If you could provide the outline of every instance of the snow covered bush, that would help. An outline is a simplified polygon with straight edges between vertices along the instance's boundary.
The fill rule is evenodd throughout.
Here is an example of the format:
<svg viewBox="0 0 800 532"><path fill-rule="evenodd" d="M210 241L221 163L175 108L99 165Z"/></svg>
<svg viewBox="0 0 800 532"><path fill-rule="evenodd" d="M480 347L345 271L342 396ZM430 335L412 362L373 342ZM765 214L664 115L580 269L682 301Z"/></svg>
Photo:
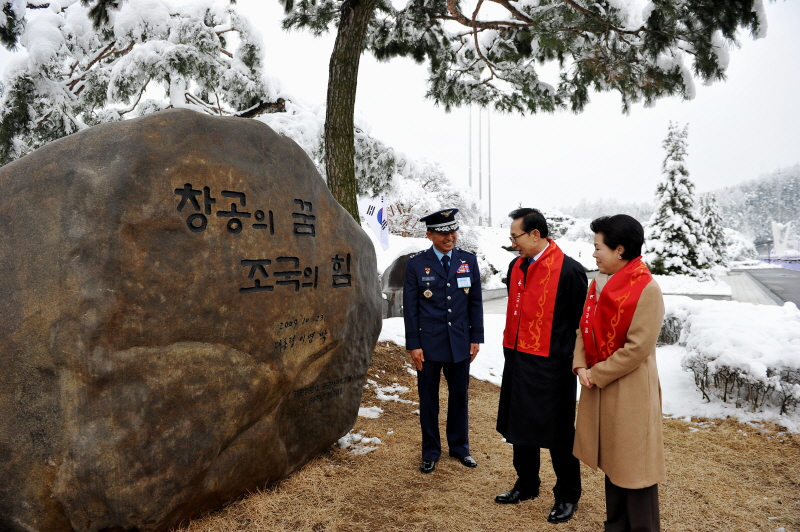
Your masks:
<svg viewBox="0 0 800 532"><path fill-rule="evenodd" d="M591 220L586 218L577 218L567 214L554 210L548 210L543 213L547 221L549 233L549 237L555 240L561 239L576 242L593 242L594 235L590 228Z"/></svg>
<svg viewBox="0 0 800 532"><path fill-rule="evenodd" d="M733 229L727 228L723 229L725 239L726 249L726 254L729 261L742 261L754 259L759 255L752 240L747 238L739 232Z"/></svg>
<svg viewBox="0 0 800 532"><path fill-rule="evenodd" d="M678 296L665 296L665 322L670 330L663 334L667 340L676 336L675 332L680 324L678 343L686 348L687 353L682 361L682 368L693 373L696 385L706 400L727 402L756 411L772 406L783 414L800 405L800 312L794 304L788 303L781 307L728 301L696 300Z"/></svg>
<svg viewBox="0 0 800 532"><path fill-rule="evenodd" d="M460 227L477 225L483 211L478 198L469 188L460 186L451 181L437 164L414 161L404 157L398 157L397 172L390 189L385 195L387 207L389 228L390 232L404 236L421 237L425 235L425 225L419 222L420 217L445 208L459 208L458 218Z"/></svg>
<svg viewBox="0 0 800 532"><path fill-rule="evenodd" d="M688 125L679 130L678 125L670 122L669 131L663 145L667 153L662 164L663 180L658 184L656 192L656 209L645 227L645 247L643 258L654 274L664 274L668 275L685 274L701 277L708 277L711 264L704 251L707 246L702 226L694 209L694 185L689 179L689 173L685 165Z"/></svg>

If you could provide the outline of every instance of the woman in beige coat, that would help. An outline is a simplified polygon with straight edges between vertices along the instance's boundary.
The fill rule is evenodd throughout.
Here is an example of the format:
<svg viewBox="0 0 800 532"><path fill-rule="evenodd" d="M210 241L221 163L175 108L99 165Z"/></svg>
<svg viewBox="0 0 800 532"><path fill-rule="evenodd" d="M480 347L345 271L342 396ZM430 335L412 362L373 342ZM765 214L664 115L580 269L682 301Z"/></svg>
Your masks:
<svg viewBox="0 0 800 532"><path fill-rule="evenodd" d="M605 524L605 532L660 531L657 484L666 478L662 435L661 392L656 363L656 344L664 314L663 298L660 289L639 257L644 238L642 225L630 216L617 215L595 219L590 226L594 233L595 258L600 272L590 286L574 353L573 370L578 376L582 386L577 418L574 455L587 465L605 472L607 518Z"/></svg>

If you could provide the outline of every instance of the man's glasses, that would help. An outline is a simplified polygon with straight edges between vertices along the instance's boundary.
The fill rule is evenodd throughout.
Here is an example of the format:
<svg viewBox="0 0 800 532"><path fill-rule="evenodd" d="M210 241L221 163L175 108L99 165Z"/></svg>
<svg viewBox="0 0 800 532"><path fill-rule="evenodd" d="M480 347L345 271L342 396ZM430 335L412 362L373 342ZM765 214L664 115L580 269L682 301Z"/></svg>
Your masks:
<svg viewBox="0 0 800 532"><path fill-rule="evenodd" d="M509 237L509 239L512 243L516 243L516 240L522 236L530 233L522 233L518 235L513 235Z"/></svg>

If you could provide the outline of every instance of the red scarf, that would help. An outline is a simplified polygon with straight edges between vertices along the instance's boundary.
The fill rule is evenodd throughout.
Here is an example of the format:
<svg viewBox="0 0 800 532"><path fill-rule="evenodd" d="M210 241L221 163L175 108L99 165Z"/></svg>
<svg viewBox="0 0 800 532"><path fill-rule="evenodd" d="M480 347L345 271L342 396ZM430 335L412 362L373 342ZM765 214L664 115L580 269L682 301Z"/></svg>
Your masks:
<svg viewBox="0 0 800 532"><path fill-rule="evenodd" d="M588 293L581 322L581 330L586 356L587 367L590 368L599 362L606 360L625 343L637 304L644 289L653 278L640 256L631 260L609 279L602 291L602 301L598 298L594 279Z"/></svg>
<svg viewBox="0 0 800 532"><path fill-rule="evenodd" d="M552 239L547 238L549 245L540 257L528 267L526 277L519 265L529 259L520 257L513 266L510 281L506 323L503 344L506 347L526 353L547 357L550 353L550 344L554 308L557 290L564 259L564 254Z"/></svg>

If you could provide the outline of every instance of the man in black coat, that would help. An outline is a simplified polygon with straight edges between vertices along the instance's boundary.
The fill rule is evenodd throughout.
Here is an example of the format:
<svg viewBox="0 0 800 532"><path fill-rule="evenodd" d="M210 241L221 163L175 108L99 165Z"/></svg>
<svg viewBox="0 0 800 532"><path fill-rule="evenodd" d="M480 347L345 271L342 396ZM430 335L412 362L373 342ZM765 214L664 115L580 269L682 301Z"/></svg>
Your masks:
<svg viewBox="0 0 800 532"><path fill-rule="evenodd" d="M422 438L422 458L419 469L423 473L432 473L441 454L441 445L438 420L440 374L443 372L448 384L448 406L446 431L450 456L459 460L466 467L477 467L477 463L470 454L468 438L468 400L469 364L475 358L484 339L482 299L479 269L475 255L455 247L458 226L454 219L457 209L447 209L428 215L420 220L427 224L427 236L433 243L432 247L410 258L407 262L404 281L403 305L406 345L417 370Z"/></svg>
<svg viewBox="0 0 800 532"><path fill-rule="evenodd" d="M572 454L576 398L576 378L572 371L572 356L587 289L587 278L583 267L575 260L565 255L548 236L548 227L544 217L538 210L523 208L511 212L510 240L521 255L509 264L509 299L503 345L505 359L498 411L497 429L513 447L513 462L518 478L513 488L495 498L496 503L511 504L537 497L539 493L540 448L549 449L557 480L554 488L555 504L548 518L551 523L565 522L572 518L581 494L581 486L579 462Z"/></svg>

